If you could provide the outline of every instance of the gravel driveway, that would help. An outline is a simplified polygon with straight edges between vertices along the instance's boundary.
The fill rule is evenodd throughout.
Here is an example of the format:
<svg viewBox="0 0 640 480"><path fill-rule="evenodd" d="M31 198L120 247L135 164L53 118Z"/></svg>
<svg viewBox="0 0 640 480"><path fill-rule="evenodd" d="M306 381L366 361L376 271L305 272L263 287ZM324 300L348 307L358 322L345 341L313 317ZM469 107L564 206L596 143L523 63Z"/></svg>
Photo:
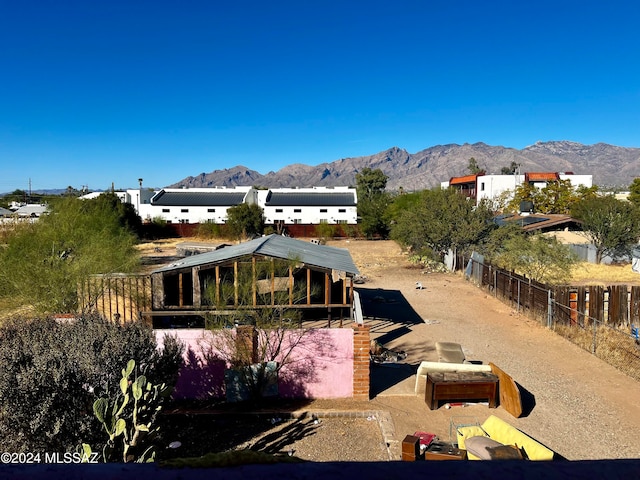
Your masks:
<svg viewBox="0 0 640 480"><path fill-rule="evenodd" d="M451 423L482 422L490 415L496 415L546 445L561 457L571 460L640 458L640 383L634 380L532 320L522 316L458 275L425 272L410 267L394 242L336 241L330 245L349 249L356 264L368 281L359 287L365 299L365 309L377 317L366 322L371 327L371 336L389 348L407 352L404 364L371 368L372 398L369 402L346 399L312 401L301 410L319 415L321 423L306 426L309 434L277 442L281 452L294 451L296 456L312 461L362 461L399 460L404 436L419 431L434 433L443 441L450 440ZM510 375L523 388L525 412L521 418L514 418L501 407L493 409L480 405L430 411L422 398L414 394L415 373L420 361L437 360L434 343L439 340L462 344L467 359L494 363ZM246 443L256 445L279 428L291 428L293 419ZM420 282L425 288L416 290L416 282Z"/></svg>

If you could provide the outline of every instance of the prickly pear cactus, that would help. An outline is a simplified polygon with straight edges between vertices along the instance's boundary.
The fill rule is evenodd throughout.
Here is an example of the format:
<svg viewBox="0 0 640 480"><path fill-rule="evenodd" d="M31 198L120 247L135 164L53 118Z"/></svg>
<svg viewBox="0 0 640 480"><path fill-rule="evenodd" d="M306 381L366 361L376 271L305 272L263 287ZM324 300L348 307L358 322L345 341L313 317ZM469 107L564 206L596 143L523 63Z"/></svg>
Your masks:
<svg viewBox="0 0 640 480"><path fill-rule="evenodd" d="M169 388L164 384L155 385L148 382L144 375L136 376L132 381L131 377L135 368L135 361L131 359L122 371L122 378L119 383L120 390L115 398L102 397L96 400L93 405L94 414L109 436L103 452L103 461L110 461L118 452L122 452L122 461L127 462L138 462L153 461L155 454L152 446L148 446L150 438L158 429L153 425L157 415L161 411L163 399L169 394Z"/></svg>

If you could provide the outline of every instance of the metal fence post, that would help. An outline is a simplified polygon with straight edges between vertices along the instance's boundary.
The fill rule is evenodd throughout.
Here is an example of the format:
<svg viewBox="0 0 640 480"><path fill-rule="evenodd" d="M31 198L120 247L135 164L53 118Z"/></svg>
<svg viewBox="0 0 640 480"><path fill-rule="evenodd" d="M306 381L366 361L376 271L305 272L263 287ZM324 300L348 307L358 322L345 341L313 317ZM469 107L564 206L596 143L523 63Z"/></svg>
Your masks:
<svg viewBox="0 0 640 480"><path fill-rule="evenodd" d="M494 292L494 297L498 298L497 297L497 269L495 269L493 270Z"/></svg>
<svg viewBox="0 0 640 480"><path fill-rule="evenodd" d="M552 328L553 324L553 305L552 292L549 288L548 293L548 305L547 326L548 328Z"/></svg>

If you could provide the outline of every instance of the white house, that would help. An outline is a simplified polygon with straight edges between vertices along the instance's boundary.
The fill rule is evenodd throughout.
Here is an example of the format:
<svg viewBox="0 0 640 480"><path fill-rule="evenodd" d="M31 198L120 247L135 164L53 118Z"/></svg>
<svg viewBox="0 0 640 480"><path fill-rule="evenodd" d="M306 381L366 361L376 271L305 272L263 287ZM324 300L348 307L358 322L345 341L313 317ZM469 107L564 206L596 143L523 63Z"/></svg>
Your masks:
<svg viewBox="0 0 640 480"><path fill-rule="evenodd" d="M523 174L501 175L492 175L478 174L452 178L447 182L442 182L440 187L445 188L450 186L457 188L468 197L473 198L478 204L482 199L494 200L498 198L506 192L510 192L512 196L516 188L524 183L528 183L538 188L543 188L553 181L565 180L569 180L574 188L581 186L589 188L593 186L592 179L592 175L576 175L570 172L531 172Z"/></svg>
<svg viewBox="0 0 640 480"><path fill-rule="evenodd" d="M324 223L331 224L357 224L357 196L355 188L347 187L313 187L311 188L280 188L258 191L258 204L264 209L265 224L284 225L298 224L315 225Z"/></svg>

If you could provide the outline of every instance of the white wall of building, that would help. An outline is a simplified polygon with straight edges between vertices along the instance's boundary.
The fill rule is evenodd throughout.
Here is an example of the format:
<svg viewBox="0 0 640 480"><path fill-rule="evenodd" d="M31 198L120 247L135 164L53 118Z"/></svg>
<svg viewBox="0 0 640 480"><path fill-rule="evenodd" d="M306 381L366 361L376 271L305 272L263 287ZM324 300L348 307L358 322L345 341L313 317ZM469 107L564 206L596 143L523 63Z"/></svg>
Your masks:
<svg viewBox="0 0 640 480"><path fill-rule="evenodd" d="M258 191L258 204L264 209L265 224L274 224L280 222L286 225L295 224L319 224L323 223L334 224L357 224L357 205L336 206L326 205L297 205L293 206L277 205L266 205L268 192L297 194L312 193L352 193L356 204L357 204L357 196L354 188L346 187L314 187L310 188L281 188Z"/></svg>

